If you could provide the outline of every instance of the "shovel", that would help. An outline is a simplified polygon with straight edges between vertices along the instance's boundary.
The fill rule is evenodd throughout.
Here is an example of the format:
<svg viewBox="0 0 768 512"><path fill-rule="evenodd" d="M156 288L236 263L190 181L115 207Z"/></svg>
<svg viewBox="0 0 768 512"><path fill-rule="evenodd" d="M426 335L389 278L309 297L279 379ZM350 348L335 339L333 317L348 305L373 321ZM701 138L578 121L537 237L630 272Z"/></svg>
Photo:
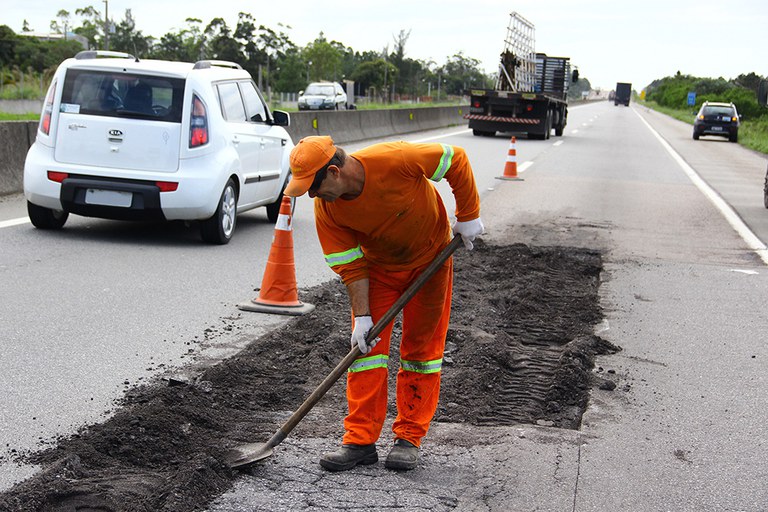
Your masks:
<svg viewBox="0 0 768 512"><path fill-rule="evenodd" d="M356 344L349 352L301 405L266 443L251 443L237 446L227 451L224 455L225 463L232 468L241 468L271 456L275 447L280 444L332 386L348 369L361 354ZM402 309L462 243L461 236L457 235L438 255L402 295L378 321L369 332L366 338L367 343L375 339Z"/></svg>

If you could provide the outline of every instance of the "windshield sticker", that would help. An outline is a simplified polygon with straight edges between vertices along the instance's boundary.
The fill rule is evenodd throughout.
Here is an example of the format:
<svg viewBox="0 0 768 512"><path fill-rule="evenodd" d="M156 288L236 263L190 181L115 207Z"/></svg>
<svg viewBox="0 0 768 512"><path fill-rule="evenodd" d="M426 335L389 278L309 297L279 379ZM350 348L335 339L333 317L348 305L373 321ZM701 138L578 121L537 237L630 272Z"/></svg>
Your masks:
<svg viewBox="0 0 768 512"><path fill-rule="evenodd" d="M74 113L76 114L80 112L80 105L78 104L62 103L60 107L60 111L66 113Z"/></svg>

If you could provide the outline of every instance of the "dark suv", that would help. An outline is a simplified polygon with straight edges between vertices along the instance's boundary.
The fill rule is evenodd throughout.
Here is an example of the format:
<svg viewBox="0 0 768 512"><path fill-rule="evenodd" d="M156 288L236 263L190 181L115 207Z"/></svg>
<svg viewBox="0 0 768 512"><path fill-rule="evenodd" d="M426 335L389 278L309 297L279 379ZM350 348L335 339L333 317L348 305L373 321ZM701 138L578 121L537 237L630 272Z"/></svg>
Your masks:
<svg viewBox="0 0 768 512"><path fill-rule="evenodd" d="M709 135L725 137L731 142L737 142L738 138L738 131L740 123L740 117L733 103L727 103L705 102L699 111L694 122L693 133L693 139L698 140L701 135Z"/></svg>

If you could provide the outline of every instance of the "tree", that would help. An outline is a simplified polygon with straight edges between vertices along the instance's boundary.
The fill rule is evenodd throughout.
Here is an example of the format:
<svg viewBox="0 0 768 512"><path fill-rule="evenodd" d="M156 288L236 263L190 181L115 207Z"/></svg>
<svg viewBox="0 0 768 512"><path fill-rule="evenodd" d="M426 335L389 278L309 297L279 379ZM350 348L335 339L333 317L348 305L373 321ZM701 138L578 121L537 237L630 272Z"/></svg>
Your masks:
<svg viewBox="0 0 768 512"><path fill-rule="evenodd" d="M15 50L18 38L15 32L7 25L0 25L0 66L4 67L12 65L14 61Z"/></svg>
<svg viewBox="0 0 768 512"><path fill-rule="evenodd" d="M205 52L205 37L201 30L202 20L195 18L187 18L186 21L188 28L182 29L176 32L169 32L162 36L159 42L154 45L151 50L151 54L152 58L190 62L195 62L204 58Z"/></svg>
<svg viewBox="0 0 768 512"><path fill-rule="evenodd" d="M110 38L110 46L112 50L126 52L134 55L137 57L145 57L149 55L152 44L153 38L143 36L141 31L135 30L136 22L132 15L131 9L125 9L125 18L115 27L115 31Z"/></svg>
<svg viewBox="0 0 768 512"><path fill-rule="evenodd" d="M62 34L66 34L68 27L71 27L70 16L69 11L62 9L57 12L56 19L50 21L50 28L52 32Z"/></svg>
<svg viewBox="0 0 768 512"><path fill-rule="evenodd" d="M207 48L209 57L213 59L217 59L235 62L239 62L243 61L240 46L236 40L232 37L232 33L225 21L221 18L214 18L205 29L204 33L208 40Z"/></svg>
<svg viewBox="0 0 768 512"><path fill-rule="evenodd" d="M77 8L74 13L82 18L81 25L73 30L77 34L84 37L88 40L90 48L98 48L104 40L103 33L103 21L101 18L101 13L92 6L82 8Z"/></svg>
<svg viewBox="0 0 768 512"><path fill-rule="evenodd" d="M464 56L462 51L447 60L442 69L443 89L445 94L461 95L468 89L472 87L483 86L486 84L486 78L484 74L480 69L480 60Z"/></svg>
<svg viewBox="0 0 768 512"><path fill-rule="evenodd" d="M308 81L327 80L338 81L340 76L342 56L337 43L336 45L329 43L321 31L318 38L306 46L303 53L308 66Z"/></svg>
<svg viewBox="0 0 768 512"><path fill-rule="evenodd" d="M396 66L382 58L376 60L363 62L357 67L351 78L360 84L360 91L369 91L372 87L380 101L387 101L389 85L396 79L398 71Z"/></svg>

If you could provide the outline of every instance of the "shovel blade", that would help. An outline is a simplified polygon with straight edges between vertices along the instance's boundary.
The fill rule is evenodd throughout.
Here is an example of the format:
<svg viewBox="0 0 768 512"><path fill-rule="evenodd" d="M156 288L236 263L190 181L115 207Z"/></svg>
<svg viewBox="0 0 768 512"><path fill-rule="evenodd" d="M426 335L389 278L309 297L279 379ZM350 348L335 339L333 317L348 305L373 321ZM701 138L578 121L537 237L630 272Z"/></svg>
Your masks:
<svg viewBox="0 0 768 512"><path fill-rule="evenodd" d="M266 443L250 443L237 446L229 450L225 455L225 461L229 467L234 469L238 468L242 468L271 456L273 452L273 448Z"/></svg>

